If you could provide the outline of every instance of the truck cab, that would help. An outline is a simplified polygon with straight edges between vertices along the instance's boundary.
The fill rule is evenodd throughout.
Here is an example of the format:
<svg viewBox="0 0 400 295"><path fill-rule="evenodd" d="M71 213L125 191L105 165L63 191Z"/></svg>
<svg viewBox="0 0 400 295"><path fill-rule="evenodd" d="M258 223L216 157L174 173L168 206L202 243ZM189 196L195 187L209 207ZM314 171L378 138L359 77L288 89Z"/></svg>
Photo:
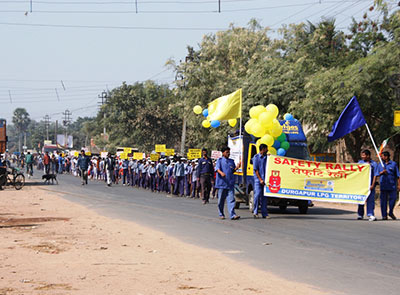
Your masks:
<svg viewBox="0 0 400 295"><path fill-rule="evenodd" d="M228 136L228 145L231 149L231 157L237 162L242 160L242 168L235 173L235 190L236 208L238 209L242 203L249 206L249 210L253 212L253 204L254 194L253 190L254 184L253 158L259 151L259 150L254 137L245 132L242 136ZM286 157L308 160L310 159L307 143L307 140L303 130L301 124L298 120L281 120L280 122L287 137L287 141L290 143L290 147L287 152ZM283 213L286 210L287 206L295 206L299 208L299 212L303 214L307 213L309 202L306 200L302 200L272 197L268 196L268 206L278 206Z"/></svg>

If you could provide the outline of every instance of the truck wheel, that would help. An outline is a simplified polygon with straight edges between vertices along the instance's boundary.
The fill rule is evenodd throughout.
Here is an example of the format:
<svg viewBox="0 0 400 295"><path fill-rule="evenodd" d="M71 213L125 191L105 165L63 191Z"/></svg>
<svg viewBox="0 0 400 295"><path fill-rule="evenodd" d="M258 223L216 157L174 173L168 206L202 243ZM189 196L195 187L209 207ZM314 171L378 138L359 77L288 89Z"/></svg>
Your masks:
<svg viewBox="0 0 400 295"><path fill-rule="evenodd" d="M249 194L249 211L252 213L254 210L254 191L251 191Z"/></svg>
<svg viewBox="0 0 400 295"><path fill-rule="evenodd" d="M308 204L303 204L298 207L299 209L300 214L307 214L308 208Z"/></svg>
<svg viewBox="0 0 400 295"><path fill-rule="evenodd" d="M287 208L287 206L285 205L280 205L279 208L281 213L285 213Z"/></svg>
<svg viewBox="0 0 400 295"><path fill-rule="evenodd" d="M240 207L240 202L236 202L234 207L235 209L239 209Z"/></svg>

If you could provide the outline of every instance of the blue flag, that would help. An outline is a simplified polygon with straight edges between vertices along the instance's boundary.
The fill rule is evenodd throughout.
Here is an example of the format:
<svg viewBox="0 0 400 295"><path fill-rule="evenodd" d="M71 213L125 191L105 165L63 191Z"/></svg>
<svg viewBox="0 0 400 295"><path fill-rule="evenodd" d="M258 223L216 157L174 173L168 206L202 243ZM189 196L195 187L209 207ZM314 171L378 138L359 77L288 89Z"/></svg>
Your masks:
<svg viewBox="0 0 400 295"><path fill-rule="evenodd" d="M366 124L366 122L358 102L355 95L350 101L341 114L338 120L334 124L331 132L328 136L328 141L330 142L342 137L360 127Z"/></svg>

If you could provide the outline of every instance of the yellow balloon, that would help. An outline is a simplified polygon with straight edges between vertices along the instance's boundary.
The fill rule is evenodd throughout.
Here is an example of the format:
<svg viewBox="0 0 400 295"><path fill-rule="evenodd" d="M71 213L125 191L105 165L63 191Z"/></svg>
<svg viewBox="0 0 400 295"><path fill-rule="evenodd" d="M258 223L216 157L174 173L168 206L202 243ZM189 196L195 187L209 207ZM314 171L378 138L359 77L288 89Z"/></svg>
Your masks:
<svg viewBox="0 0 400 295"><path fill-rule="evenodd" d="M279 126L275 125L274 125L271 131L271 134L274 138L275 136L275 138L280 136L283 130L282 126L280 124Z"/></svg>
<svg viewBox="0 0 400 295"><path fill-rule="evenodd" d="M259 139L256 141L256 145L259 146L261 143L261 139Z"/></svg>
<svg viewBox="0 0 400 295"><path fill-rule="evenodd" d="M250 109L249 113L251 118L255 119L259 119L258 118L262 112L266 111L265 110L264 106L260 105L256 106L255 106Z"/></svg>
<svg viewBox="0 0 400 295"><path fill-rule="evenodd" d="M272 118L276 118L278 116L279 112L279 110L277 106L273 104L269 104L266 108L267 112L272 113L270 114L274 117Z"/></svg>
<svg viewBox="0 0 400 295"><path fill-rule="evenodd" d="M252 129L252 134L256 137L262 137L265 133L265 131L263 127L257 122L253 124Z"/></svg>
<svg viewBox="0 0 400 295"><path fill-rule="evenodd" d="M272 155L276 155L277 153L276 149L273 147L268 147L268 153Z"/></svg>
<svg viewBox="0 0 400 295"><path fill-rule="evenodd" d="M264 126L271 125L274 118L271 112L264 111L259 115L258 119L261 125L262 124Z"/></svg>
<svg viewBox="0 0 400 295"><path fill-rule="evenodd" d="M198 115L202 113L202 107L199 105L197 105L193 108L193 112Z"/></svg>
<svg viewBox="0 0 400 295"><path fill-rule="evenodd" d="M260 142L265 144L269 146L272 146L274 143L274 139L271 135L267 134L266 134L261 138Z"/></svg>
<svg viewBox="0 0 400 295"><path fill-rule="evenodd" d="M258 122L257 121L256 119L251 119L247 121L244 127L245 127L245 131L249 134L252 134L253 132L253 130L252 129L254 124Z"/></svg>
<svg viewBox="0 0 400 295"><path fill-rule="evenodd" d="M237 120L235 119L232 119L228 120L228 122L231 127L235 127L237 123Z"/></svg>
<svg viewBox="0 0 400 295"><path fill-rule="evenodd" d="M211 125L211 123L207 120L203 120L202 122L202 126L205 128L209 128Z"/></svg>

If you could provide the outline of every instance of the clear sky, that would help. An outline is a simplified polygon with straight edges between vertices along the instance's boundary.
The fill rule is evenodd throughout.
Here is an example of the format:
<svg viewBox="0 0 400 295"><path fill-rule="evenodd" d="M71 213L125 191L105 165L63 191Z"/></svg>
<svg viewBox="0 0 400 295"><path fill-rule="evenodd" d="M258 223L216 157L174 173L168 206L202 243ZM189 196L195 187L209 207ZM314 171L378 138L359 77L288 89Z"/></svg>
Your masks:
<svg viewBox="0 0 400 295"><path fill-rule="evenodd" d="M98 95L104 90L113 88L125 81L130 83L152 79L159 83L173 83L175 74L164 66L169 57L178 60L185 58L187 44L196 47L203 35L225 29L232 23L236 26L246 26L251 18L257 19L262 25L276 29L285 23L297 23L307 20L317 22L323 17L335 17L339 28L347 28L352 16L359 18L374 1L362 0L221 0L221 13L218 12L219 0L38 0L0 0L0 116L11 122L13 110L18 107L26 108L32 119L40 121L47 113L51 117L51 121L61 120L63 112L67 109L71 111L73 120L80 116L94 116L97 111Z"/></svg>

